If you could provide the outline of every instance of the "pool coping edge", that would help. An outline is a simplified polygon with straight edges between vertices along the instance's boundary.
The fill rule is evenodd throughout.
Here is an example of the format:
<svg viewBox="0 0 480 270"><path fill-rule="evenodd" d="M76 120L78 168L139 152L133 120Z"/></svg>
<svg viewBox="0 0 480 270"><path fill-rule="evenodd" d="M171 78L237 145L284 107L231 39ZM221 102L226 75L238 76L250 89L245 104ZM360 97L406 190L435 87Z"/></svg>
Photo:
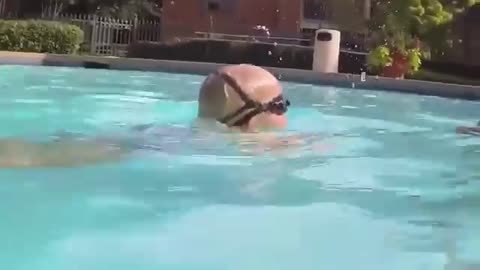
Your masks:
<svg viewBox="0 0 480 270"><path fill-rule="evenodd" d="M263 67L272 73L278 78L283 81L302 83L317 85L326 85L349 88L353 88L386 91L464 99L471 100L480 100L480 86L451 84L446 83L401 79L403 80L372 76L367 76L363 82L360 75L353 74L331 73L320 73L308 70L292 69L272 67ZM0 65L26 65L59 66L93 68L119 70L129 70L182 73L202 75L206 75L227 64L223 63L194 62L182 61L130 58L101 56L66 55L44 54L36 53L10 52L0 51Z"/></svg>

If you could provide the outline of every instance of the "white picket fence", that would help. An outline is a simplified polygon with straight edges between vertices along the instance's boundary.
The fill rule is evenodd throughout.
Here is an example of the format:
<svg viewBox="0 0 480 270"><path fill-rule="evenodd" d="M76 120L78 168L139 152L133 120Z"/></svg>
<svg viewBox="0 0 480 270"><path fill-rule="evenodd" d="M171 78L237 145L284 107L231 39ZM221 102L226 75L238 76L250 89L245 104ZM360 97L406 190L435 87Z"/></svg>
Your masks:
<svg viewBox="0 0 480 270"><path fill-rule="evenodd" d="M67 22L79 26L84 32L84 37L83 50L87 50L94 55L119 56L125 56L129 45L133 43L141 41L158 42L161 40L161 25L159 21L140 20L136 19L128 20L123 20L106 17L101 17L94 15L60 15L52 20L55 20Z"/></svg>

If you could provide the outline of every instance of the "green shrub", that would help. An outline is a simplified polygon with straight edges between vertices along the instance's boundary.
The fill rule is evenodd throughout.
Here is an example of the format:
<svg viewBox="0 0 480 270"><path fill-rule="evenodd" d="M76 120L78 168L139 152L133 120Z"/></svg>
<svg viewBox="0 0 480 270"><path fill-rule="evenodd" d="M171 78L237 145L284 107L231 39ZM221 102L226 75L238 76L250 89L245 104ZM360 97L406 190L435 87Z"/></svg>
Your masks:
<svg viewBox="0 0 480 270"><path fill-rule="evenodd" d="M65 23L49 21L33 20L22 21L6 20L0 20L0 50L16 51L23 52L51 53L60 54L69 54L74 53L79 49L80 45L83 41L84 33L79 27Z"/></svg>
<svg viewBox="0 0 480 270"><path fill-rule="evenodd" d="M386 66L388 66L392 64L393 60L391 56L391 52L389 48L386 46L378 46L370 52L367 57L367 61L368 69L373 72L376 73L381 72L382 69Z"/></svg>

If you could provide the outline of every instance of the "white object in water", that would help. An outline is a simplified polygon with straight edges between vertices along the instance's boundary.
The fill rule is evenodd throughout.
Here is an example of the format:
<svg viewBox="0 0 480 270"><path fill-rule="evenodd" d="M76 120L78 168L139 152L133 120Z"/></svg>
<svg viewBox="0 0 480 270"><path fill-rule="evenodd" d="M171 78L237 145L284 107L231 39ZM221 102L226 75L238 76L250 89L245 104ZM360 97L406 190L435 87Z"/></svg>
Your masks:
<svg viewBox="0 0 480 270"><path fill-rule="evenodd" d="M315 38L313 58L313 64L312 69L317 72L332 73L338 73L338 69L340 52L340 38L341 36L340 31L327 29L318 29L315 34Z"/></svg>
<svg viewBox="0 0 480 270"><path fill-rule="evenodd" d="M362 72L361 75L361 81L364 82L366 81L366 72Z"/></svg>

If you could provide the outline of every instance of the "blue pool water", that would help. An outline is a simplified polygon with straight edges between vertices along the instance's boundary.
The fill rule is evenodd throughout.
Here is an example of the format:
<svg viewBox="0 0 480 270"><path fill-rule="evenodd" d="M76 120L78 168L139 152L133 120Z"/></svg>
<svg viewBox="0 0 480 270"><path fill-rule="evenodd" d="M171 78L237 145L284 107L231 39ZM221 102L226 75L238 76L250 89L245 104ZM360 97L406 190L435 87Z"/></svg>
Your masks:
<svg viewBox="0 0 480 270"><path fill-rule="evenodd" d="M318 133L324 138L311 147L278 153L248 154L221 143L196 146L181 132L177 141L158 141L168 146L155 151L138 151L123 160L76 168L0 170L0 268L9 270L112 269L202 269L215 270L368 269L372 270L447 269L477 269L480 265L480 234L480 139L454 135L456 125L469 125L478 122L478 103L449 99L290 83L284 83L285 90L293 105L289 113L290 123L288 131L295 134ZM33 140L48 140L56 134L65 132L90 136L119 134L128 135L132 126L151 123L169 129L173 135L188 128L197 110L196 96L203 76L157 73L92 70L46 67L0 66L0 137Z"/></svg>

